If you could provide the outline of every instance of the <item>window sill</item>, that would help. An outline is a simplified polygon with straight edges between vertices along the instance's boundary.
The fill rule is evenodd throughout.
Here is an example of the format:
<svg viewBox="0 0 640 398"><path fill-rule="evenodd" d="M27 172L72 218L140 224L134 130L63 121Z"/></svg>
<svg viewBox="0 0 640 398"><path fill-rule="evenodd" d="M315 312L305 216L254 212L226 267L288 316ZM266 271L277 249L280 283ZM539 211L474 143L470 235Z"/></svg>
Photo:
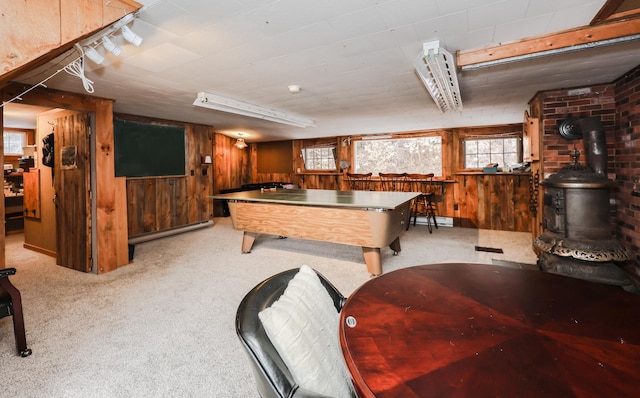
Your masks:
<svg viewBox="0 0 640 398"><path fill-rule="evenodd" d="M495 172L471 171L466 171L464 172L456 172L452 174L457 175L529 175L532 173L528 172L501 172L503 171Z"/></svg>
<svg viewBox="0 0 640 398"><path fill-rule="evenodd" d="M295 175L305 176L306 175L326 175L330 176L341 175L344 173L336 172L323 172L319 171L317 172L313 172L309 171L311 172L305 172L295 173Z"/></svg>

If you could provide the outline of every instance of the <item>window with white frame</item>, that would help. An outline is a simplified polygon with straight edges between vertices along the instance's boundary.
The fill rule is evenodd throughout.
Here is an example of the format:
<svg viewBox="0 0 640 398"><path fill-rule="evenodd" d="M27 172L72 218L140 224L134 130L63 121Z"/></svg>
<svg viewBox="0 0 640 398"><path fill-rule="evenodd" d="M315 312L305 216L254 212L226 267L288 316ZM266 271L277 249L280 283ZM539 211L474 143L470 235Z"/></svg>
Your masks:
<svg viewBox="0 0 640 398"><path fill-rule="evenodd" d="M442 176L442 138L438 136L424 136L418 137L360 140L355 141L354 152L354 173L367 173L371 172L375 175L379 173L432 173L436 176Z"/></svg>
<svg viewBox="0 0 640 398"><path fill-rule="evenodd" d="M464 168L469 169L477 169L482 168L489 164L497 164L502 167L522 162L522 152L521 137L513 136L508 136L504 137L470 138L464 139Z"/></svg>
<svg viewBox="0 0 640 398"><path fill-rule="evenodd" d="M23 156L24 152L23 147L27 145L27 141L26 132L3 131L4 153L5 156Z"/></svg>
<svg viewBox="0 0 640 398"><path fill-rule="evenodd" d="M310 146L302 149L302 154L305 170L322 171L334 171L337 169L336 162L336 145L320 145L316 146Z"/></svg>

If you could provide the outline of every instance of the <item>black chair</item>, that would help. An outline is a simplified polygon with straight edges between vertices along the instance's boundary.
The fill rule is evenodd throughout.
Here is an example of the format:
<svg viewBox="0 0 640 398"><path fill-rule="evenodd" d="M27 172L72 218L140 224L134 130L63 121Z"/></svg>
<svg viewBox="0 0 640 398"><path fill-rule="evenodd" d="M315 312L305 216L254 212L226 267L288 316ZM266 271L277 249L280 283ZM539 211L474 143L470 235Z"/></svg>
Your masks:
<svg viewBox="0 0 640 398"><path fill-rule="evenodd" d="M288 368L268 337L258 316L259 312L273 304L283 293L291 279L300 271L296 268L275 275L262 282L252 289L244 298L239 305L236 316L236 331L241 342L249 356L252 369L259 393L262 398L286 398L291 397L320 398L325 396L301 388L294 380ZM327 290L337 310L341 309L346 299L331 283L318 273L318 275L323 285Z"/></svg>
<svg viewBox="0 0 640 398"><path fill-rule="evenodd" d="M406 173L378 173L380 180L381 187L383 191L393 191L406 192Z"/></svg>
<svg viewBox="0 0 640 398"><path fill-rule="evenodd" d="M346 180L349 184L349 190L362 190L369 191L370 189L372 173L370 172L365 174L360 173L347 173L347 178Z"/></svg>
<svg viewBox="0 0 640 398"><path fill-rule="evenodd" d="M31 355L32 350L27 348L26 337L22 307L21 296L19 290L9 281L9 276L15 275L17 269L13 268L0 269L0 319L11 315L13 318L13 322L15 338L17 350L20 356L25 357Z"/></svg>
<svg viewBox="0 0 640 398"><path fill-rule="evenodd" d="M432 223L437 230L438 226L436 220L437 210L434 199L435 194L434 183L433 184L434 173L430 173L428 174L407 174L408 182L410 186L410 191L415 192L420 192L420 196L413 201L412 206L411 217L413 217L413 225L416 226L416 220L418 215L422 215L426 216L429 233L432 233L433 228ZM407 231L411 223L407 223Z"/></svg>

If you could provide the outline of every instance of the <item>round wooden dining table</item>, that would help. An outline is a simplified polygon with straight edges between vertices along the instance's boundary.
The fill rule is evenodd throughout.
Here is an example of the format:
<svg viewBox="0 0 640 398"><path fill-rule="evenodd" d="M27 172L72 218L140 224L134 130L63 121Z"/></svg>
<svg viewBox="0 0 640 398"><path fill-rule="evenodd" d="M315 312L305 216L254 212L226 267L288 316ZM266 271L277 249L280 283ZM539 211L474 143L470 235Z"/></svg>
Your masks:
<svg viewBox="0 0 640 398"><path fill-rule="evenodd" d="M616 287L538 271L483 264L461 263L445 263L411 267L390 272L369 280L354 292L345 303L340 315L340 344L357 391L360 397L621 397L640 396L640 297Z"/></svg>

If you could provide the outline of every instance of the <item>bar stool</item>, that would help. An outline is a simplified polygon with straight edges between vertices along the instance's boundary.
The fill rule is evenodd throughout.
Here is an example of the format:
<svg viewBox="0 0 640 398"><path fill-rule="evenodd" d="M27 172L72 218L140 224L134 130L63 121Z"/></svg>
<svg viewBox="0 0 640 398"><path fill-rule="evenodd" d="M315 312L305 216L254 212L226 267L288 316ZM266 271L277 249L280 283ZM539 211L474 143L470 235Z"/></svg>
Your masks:
<svg viewBox="0 0 640 398"><path fill-rule="evenodd" d="M426 216L429 233L432 233L432 220L436 230L438 227L436 217L437 209L434 201L435 191L433 181L434 173L430 173L428 174L407 174L407 180L410 186L411 192L420 192L420 195L414 200L412 208L413 225L416 226L416 220L418 215L422 215ZM408 230L410 223L406 225Z"/></svg>
<svg viewBox="0 0 640 398"><path fill-rule="evenodd" d="M380 180L381 186L383 191L398 191L402 192L406 191L406 173L378 173Z"/></svg>
<svg viewBox="0 0 640 398"><path fill-rule="evenodd" d="M347 173L347 180L349 184L349 190L363 190L370 191L370 186L372 174L371 172L365 174L353 173Z"/></svg>

